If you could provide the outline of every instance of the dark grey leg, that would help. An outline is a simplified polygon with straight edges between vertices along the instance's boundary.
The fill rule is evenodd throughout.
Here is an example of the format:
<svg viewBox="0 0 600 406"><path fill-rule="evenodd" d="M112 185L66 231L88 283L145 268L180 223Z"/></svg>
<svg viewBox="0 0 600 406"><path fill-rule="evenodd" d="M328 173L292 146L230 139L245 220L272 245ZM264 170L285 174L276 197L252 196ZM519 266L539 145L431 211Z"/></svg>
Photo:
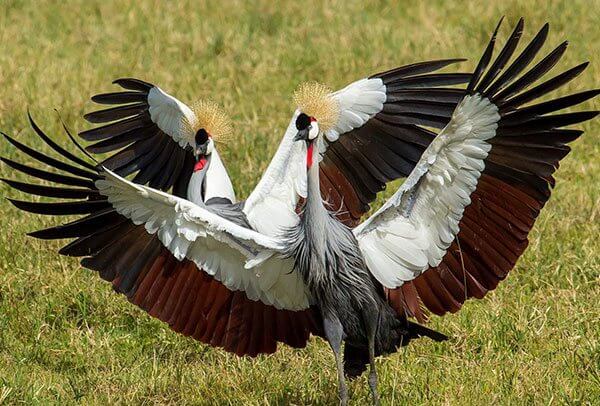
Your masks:
<svg viewBox="0 0 600 406"><path fill-rule="evenodd" d="M348 393L344 375L342 358L341 353L341 347L344 336L343 328L338 318L331 319L325 316L323 322L325 335L334 353L338 375L340 404L344 406L347 405L348 399Z"/></svg>
<svg viewBox="0 0 600 406"><path fill-rule="evenodd" d="M379 320L380 314L378 311L376 317L370 316L366 321L368 343L369 361L370 366L368 382L371 389L373 400L373 405L379 405L380 403L379 395L377 389L377 383L378 381L375 363L375 343L377 330L379 325Z"/></svg>

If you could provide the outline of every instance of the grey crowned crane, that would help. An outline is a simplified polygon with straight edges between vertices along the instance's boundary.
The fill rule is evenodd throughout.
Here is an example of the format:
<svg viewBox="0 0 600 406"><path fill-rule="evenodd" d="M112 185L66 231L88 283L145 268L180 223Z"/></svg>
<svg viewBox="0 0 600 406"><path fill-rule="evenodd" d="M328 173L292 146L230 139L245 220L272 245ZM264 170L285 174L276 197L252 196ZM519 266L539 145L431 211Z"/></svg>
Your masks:
<svg viewBox="0 0 600 406"><path fill-rule="evenodd" d="M587 91L523 107L570 80L581 68L569 70L529 90L525 90L553 66L564 50L563 44L530 69L526 70L540 48L547 31L546 25L514 61L508 66L523 31L522 18L496 59L491 63L498 25L469 82L466 94L454 111L450 121L428 147L412 172L391 198L369 218L352 230L339 222L320 197L316 146L328 129L322 127L338 114L334 101L316 89L303 89L296 98L301 112L296 123L298 131L296 139L306 146L307 190L306 202L297 225L289 229L283 239L288 257L294 258L294 271L300 273L322 315L324 334L335 355L339 380L340 399L344 405L348 399L343 371L370 365L369 382L375 403L379 403L375 356L394 352L399 346L420 335L437 336L399 316L385 299L383 288L396 289L411 281L437 272L431 295L439 292L457 307L470 295L477 296L485 293L477 276L489 274L502 280L527 245L527 234L547 199L554 182L553 174L559 162L570 150L565 144L581 135L581 131L561 128L596 117L597 111L549 114L576 105L597 95L600 90ZM344 343L344 366L341 352Z"/></svg>
<svg viewBox="0 0 600 406"><path fill-rule="evenodd" d="M387 97L394 85L384 86L384 97L376 95L375 82L383 83L386 76L357 82L368 89L370 103L344 104L337 96L316 85L302 87L295 95L299 108L276 156L254 192L242 206L251 230L210 210L207 205L127 180L101 165L77 173L87 179L78 196L88 197L79 215L106 209L122 221L117 227L129 227L126 236L109 228L99 239L96 226L89 225L87 235L73 234L85 249L77 253L107 276L114 286L168 322L176 330L241 354L273 351L276 340L303 346L310 332L325 335L335 354L342 403L348 399L343 375L357 375L370 363L369 382L377 402L375 356L393 352L412 338L425 335L438 340L446 337L408 320L409 315L422 320L421 303L436 314L458 310L468 297L482 297L507 275L527 245L527 236L548 197L558 163L569 151L567 144L581 135L582 131L562 128L593 118L598 112L552 113L578 104L598 94L594 90L526 106L576 77L586 66L577 66L531 88L533 84L554 66L566 48L563 44L530 68L547 36L547 25L509 65L523 30L521 19L496 60L491 63L495 32L456 107L437 122L448 122L410 168L410 175L390 200L370 218L351 230L323 204L323 195L336 210L336 193L324 194L321 180L329 153L342 144L349 153L335 161L353 174L359 164L372 176L389 161L359 147L370 134L378 141L393 122L401 129L391 134L396 140L415 135L419 113L409 114L401 96ZM279 203L271 200L280 199L283 215L274 221L287 227L272 235L256 226ZM61 214L70 203L56 203L43 209ZM82 171L70 163L50 162L59 169ZM295 210L298 197L306 198L299 215ZM173 271L186 273L184 278L167 280ZM356 176L353 185L365 186L366 180ZM79 166L81 158L61 153ZM209 286L198 285L197 280L208 280ZM341 342L346 343L342 363ZM335 126L347 119L348 127Z"/></svg>
<svg viewBox="0 0 600 406"><path fill-rule="evenodd" d="M89 113L83 117L91 123L108 123L101 126L80 132L78 136L93 143L86 147L87 152L98 154L116 151L113 155L102 161L101 165L114 170L118 174L125 176L135 173L134 182L149 185L157 189L166 190L172 189L175 195L185 196L197 161L194 155L198 137L202 139L209 137L209 152L211 164L207 166L207 172L202 199L208 201L214 199L235 203L235 195L231 181L226 171L214 142L225 142L231 135L232 128L226 113L212 100L199 100L189 106L152 84L135 78L121 78L112 82L125 89L125 91L99 94L92 97L93 102L103 105L117 104L117 106Z"/></svg>
<svg viewBox="0 0 600 406"><path fill-rule="evenodd" d="M143 184L188 200L239 224L249 223L256 230L271 236L297 221L296 209L301 196L306 196L305 156L301 145L294 143L296 112L272 161L257 187L247 200L238 204L228 176L214 143L202 145L206 135L219 142L230 131L224 114L211 103L201 102L188 106L151 83L130 77L114 81L124 90L92 96L92 100L109 108L87 114L86 119L101 126L81 132L80 136L91 143L84 152L114 154L99 163L87 162L60 147L31 120L31 125L38 136L69 163L62 162L8 137L11 143L35 160L52 168L48 171L3 158L8 166L39 179L55 183L61 186L44 186L6 180L14 188L30 194L71 200L57 203L12 201L18 208L35 213L59 216L78 215L83 217L69 223L30 233L35 237L45 239L74 239L58 251L63 255L82 257L82 265L97 272L130 301L166 323L177 332L237 354L253 356L276 351L278 341L299 348L305 347L310 334L322 334L319 311L308 307L301 278L295 274L271 276L296 293L282 297L262 292L260 278L247 272L229 274L215 273L213 268L203 269L199 262L170 251L155 234L149 234L144 227L119 213L97 189L94 183L99 177L98 168L104 167L123 177L130 176L134 183ZM340 114L322 146L324 159L320 162L323 197L328 196L339 208L338 219L353 226L389 180L407 176L436 134L424 127L441 128L449 121L451 113L464 94L464 90L446 87L467 82L471 75L462 73L440 73L436 71L460 60L443 60L412 64L360 80L331 95L340 105ZM205 155L210 155L199 172L194 170Z"/></svg>

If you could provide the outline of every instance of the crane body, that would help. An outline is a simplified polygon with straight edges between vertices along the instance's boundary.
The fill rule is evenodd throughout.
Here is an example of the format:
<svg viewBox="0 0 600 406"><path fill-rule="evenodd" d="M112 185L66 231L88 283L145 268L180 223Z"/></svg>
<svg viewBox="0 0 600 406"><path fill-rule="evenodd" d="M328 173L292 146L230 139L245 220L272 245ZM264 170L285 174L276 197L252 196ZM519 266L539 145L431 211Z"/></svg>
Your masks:
<svg viewBox="0 0 600 406"><path fill-rule="evenodd" d="M387 302L382 288L369 271L362 257L360 248L352 230L337 219L336 214L325 206L320 194L319 169L317 160L307 157L307 197L297 225L287 230L284 237L287 243L288 255L294 259L294 267L302 276L321 314L325 336L334 353L338 375L341 402L346 404L348 397L344 376L356 377L363 372L366 363L370 365L369 383L375 400L378 403L377 378L374 360L376 356L394 352L399 346L408 344L411 338L426 335L438 341L446 339L444 335L408 321L405 316L396 314ZM313 140L309 140L308 153L312 154Z"/></svg>

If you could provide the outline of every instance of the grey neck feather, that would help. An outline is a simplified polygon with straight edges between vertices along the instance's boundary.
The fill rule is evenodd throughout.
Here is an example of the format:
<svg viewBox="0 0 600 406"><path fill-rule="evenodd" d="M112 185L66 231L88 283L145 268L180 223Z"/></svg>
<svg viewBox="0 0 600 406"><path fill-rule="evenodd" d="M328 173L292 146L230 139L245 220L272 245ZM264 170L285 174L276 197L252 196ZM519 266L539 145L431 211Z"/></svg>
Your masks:
<svg viewBox="0 0 600 406"><path fill-rule="evenodd" d="M307 178L307 198L298 225L288 230L285 236L289 246L287 255L295 259L295 269L302 274L305 281L313 294L321 304L328 303L333 307L336 300L331 295L343 288L349 294L348 288L352 286L362 286L361 279L369 278L352 231L339 221L335 217L326 207L321 197L319 182L319 165L317 157L314 157L312 166L308 169Z"/></svg>
<svg viewBox="0 0 600 406"><path fill-rule="evenodd" d="M357 241L352 231L337 219L333 213L329 211L322 200L319 184L319 164L316 156L307 174L307 198L297 226L290 228L285 235L288 246L287 256L294 258L294 269L301 274L311 293L313 299L325 320L337 320L342 326L346 341L366 348L368 340L365 325L367 320L375 324L378 351L387 352L395 350L398 340L398 335L395 331L398 322L391 308L385 304L381 287L371 275L364 261Z"/></svg>
<svg viewBox="0 0 600 406"><path fill-rule="evenodd" d="M327 230L330 219L330 215L323 203L320 192L319 165L315 158L313 164L309 169L307 176L307 197L304 210L301 221L305 223L306 237L313 241L315 252L324 268L324 253L326 249L327 239Z"/></svg>

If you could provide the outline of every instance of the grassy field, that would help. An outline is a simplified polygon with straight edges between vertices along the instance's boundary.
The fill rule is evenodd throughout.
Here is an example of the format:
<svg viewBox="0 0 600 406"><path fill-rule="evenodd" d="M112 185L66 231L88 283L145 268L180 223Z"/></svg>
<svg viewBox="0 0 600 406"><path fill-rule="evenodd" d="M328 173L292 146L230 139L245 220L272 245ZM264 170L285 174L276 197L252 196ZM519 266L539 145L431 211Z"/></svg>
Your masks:
<svg viewBox="0 0 600 406"><path fill-rule="evenodd" d="M530 38L546 20L552 26L546 51L566 38L572 42L559 66L563 69L591 59L587 72L559 93L600 87L600 1L501 2L480 6L469 2L407 1L397 5L374 1L333 1L326 6L309 0L276 5L269 1L202 4L195 2L35 2L4 0L0 3L0 129L23 140L33 140L25 116L27 107L49 133L62 136L56 108L72 130L87 128L80 115L91 108L89 95L114 89L109 83L119 76L141 77L190 102L199 97L210 97L222 103L234 118L236 139L223 154L240 198L248 194L266 166L292 113L290 94L301 80L320 80L335 88L371 73L420 60L453 57L468 57L461 69L471 70L501 14L513 25L519 16L526 16L526 38ZM22 214L3 200L0 209L0 404L76 404L333 404L337 401L336 378L332 354L323 340L313 339L305 351L281 347L276 354L255 359L239 358L179 336L118 296L94 274L81 268L76 260L55 255L59 244L26 239L25 232L52 224L51 219ZM378 363L383 404L600 404L600 121L583 126L587 134L573 145L573 152L561 165L554 194L531 234L530 246L508 279L482 301L468 303L458 314L432 320L432 326L454 337L442 345L421 340ZM370 401L365 376L350 385L353 405ZM15 156L5 141L0 147L2 156ZM585 107L600 109L598 98ZM1 185L1 195L17 195ZM504 24L501 39L509 33L509 24ZM5 165L0 175L12 177Z"/></svg>

